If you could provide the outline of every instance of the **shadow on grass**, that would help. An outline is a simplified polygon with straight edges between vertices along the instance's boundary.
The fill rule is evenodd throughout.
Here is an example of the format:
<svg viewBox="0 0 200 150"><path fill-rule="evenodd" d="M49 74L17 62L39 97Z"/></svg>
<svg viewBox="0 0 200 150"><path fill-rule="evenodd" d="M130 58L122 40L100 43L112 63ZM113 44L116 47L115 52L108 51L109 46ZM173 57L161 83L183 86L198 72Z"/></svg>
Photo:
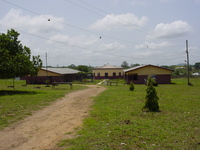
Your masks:
<svg viewBox="0 0 200 150"><path fill-rule="evenodd" d="M25 91L11 90L0 90L0 96L13 95L31 95L38 94L38 92L36 91Z"/></svg>

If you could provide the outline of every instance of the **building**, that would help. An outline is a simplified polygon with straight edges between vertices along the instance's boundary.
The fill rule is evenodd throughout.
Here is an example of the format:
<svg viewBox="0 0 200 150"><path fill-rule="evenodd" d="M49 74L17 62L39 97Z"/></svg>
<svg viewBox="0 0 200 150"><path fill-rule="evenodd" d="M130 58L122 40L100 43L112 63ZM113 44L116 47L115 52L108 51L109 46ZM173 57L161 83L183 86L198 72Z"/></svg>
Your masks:
<svg viewBox="0 0 200 150"><path fill-rule="evenodd" d="M171 82L171 74L173 70L171 69L163 68L158 66L150 65L141 65L143 66L139 66L132 68L131 68L124 70L126 83L128 83L128 85L131 81L135 84L144 84L146 79L148 75L155 75L158 84L170 84Z"/></svg>
<svg viewBox="0 0 200 150"><path fill-rule="evenodd" d="M38 75L33 77L29 76L19 78L22 80L26 80L26 83L29 84L44 84L48 82L48 83L57 82L70 82L74 80L78 79L78 77L77 73L80 72L80 71L68 68L42 68L38 71Z"/></svg>
<svg viewBox="0 0 200 150"><path fill-rule="evenodd" d="M123 70L124 68L112 65L104 65L104 66L93 68L92 72L93 74L93 78L96 79L113 79L122 78L124 77Z"/></svg>

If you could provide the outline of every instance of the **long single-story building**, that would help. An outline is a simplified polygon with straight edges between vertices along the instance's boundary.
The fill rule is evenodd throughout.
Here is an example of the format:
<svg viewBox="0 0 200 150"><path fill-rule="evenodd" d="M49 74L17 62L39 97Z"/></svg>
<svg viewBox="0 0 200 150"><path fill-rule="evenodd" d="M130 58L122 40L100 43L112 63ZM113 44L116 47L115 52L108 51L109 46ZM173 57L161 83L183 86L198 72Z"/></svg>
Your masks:
<svg viewBox="0 0 200 150"><path fill-rule="evenodd" d="M132 68L131 68L124 70L126 83L134 82L132 83L137 84L145 84L145 80L147 79L148 75L155 75L158 84L170 84L171 82L171 74L173 70L157 66L152 65L148 64L150 65L145 65L139 66Z"/></svg>
<svg viewBox="0 0 200 150"><path fill-rule="evenodd" d="M96 79L112 79L123 78L123 70L124 68L112 65L104 65L104 66L93 68L92 72L93 74L93 78Z"/></svg>
<svg viewBox="0 0 200 150"><path fill-rule="evenodd" d="M77 73L80 72L80 71L68 68L41 68L38 72L37 76L32 76L34 77L28 76L19 78L22 80L26 80L26 83L29 84L44 84L48 82L48 83L57 82L70 82L74 80L78 79L78 77Z"/></svg>

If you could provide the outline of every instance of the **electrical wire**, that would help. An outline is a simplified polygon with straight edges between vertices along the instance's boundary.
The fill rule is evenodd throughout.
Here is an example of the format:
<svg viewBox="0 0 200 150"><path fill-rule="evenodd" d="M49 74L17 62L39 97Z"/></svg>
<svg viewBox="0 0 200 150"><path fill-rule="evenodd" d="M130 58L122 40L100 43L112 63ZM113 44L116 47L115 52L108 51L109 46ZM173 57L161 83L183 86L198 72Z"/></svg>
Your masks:
<svg viewBox="0 0 200 150"><path fill-rule="evenodd" d="M142 57L133 57L121 55L113 54L109 53L96 50L83 47L71 44L65 42L61 42L56 40L54 40L38 35L30 33L23 31L19 31L28 35L29 35L45 40L55 42L53 43L63 44L61 45L66 45L80 49L81 49L85 50L99 53L108 55L118 57L124 58L135 59L145 59ZM160 58L161 59L158 58L155 59L162 60L170 60L172 59ZM156 60L153 58L148 58L148 60ZM0 26L6 27L5 25L1 24Z"/></svg>

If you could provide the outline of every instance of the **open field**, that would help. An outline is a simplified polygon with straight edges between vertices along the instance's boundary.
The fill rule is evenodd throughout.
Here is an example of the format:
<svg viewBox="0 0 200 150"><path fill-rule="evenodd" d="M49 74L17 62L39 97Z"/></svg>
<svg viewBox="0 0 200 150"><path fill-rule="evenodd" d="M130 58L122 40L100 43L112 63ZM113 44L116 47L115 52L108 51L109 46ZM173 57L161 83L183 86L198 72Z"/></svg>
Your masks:
<svg viewBox="0 0 200 150"><path fill-rule="evenodd" d="M86 87L81 86L73 85L73 90L70 90L70 89L69 85L61 85L54 87L56 88L49 87L45 87L45 85L40 85L41 88L35 88L39 85L35 85L21 86L25 84L25 82L23 81L16 80L15 83L15 89L6 86L12 85L12 80L0 80L0 130L9 125L12 123L24 118L25 116L33 114L32 113L32 112L42 108L47 105L59 98L63 96L71 91L78 90L86 88Z"/></svg>
<svg viewBox="0 0 200 150"><path fill-rule="evenodd" d="M138 149L192 149L200 149L200 91L200 78L195 78L190 81L195 86L187 86L187 79L174 79L171 81L175 84L165 85L159 85L156 88L158 95L160 108L161 112L154 113L142 112L141 109L144 105L146 92L145 93L146 85L135 85L135 90L131 92L128 85L124 85L123 81L119 81L120 85L118 86L106 86L107 90L94 99L94 104L90 113L90 116L85 119L83 126L77 134L77 138L71 140L67 139L62 141L58 144L59 149L84 150L106 150L121 149L125 150ZM0 80L0 129L27 116L32 114L32 112L42 108L71 91L68 85L60 85L53 89L42 84L39 89L32 85L22 86L25 81L15 81L15 90L6 86L12 85L12 80ZM73 85L73 90L77 90L85 88L77 85Z"/></svg>
<svg viewBox="0 0 200 150"><path fill-rule="evenodd" d="M146 92L145 93L146 85L135 85L135 89L133 92L129 91L129 86L127 85L111 86L99 96L95 98L94 105L89 117L85 119L83 127L77 134L77 138L71 140L67 139L57 144L64 149L77 150L112 150L116 149L123 150L148 149L152 150L159 149L189 149L195 150L200 149L200 83L200 78L190 79L194 86L187 86L187 79L173 79L174 84L166 85L158 85L156 89L159 99L159 103L161 112L152 113L148 112L142 112L141 109L144 105Z"/></svg>

